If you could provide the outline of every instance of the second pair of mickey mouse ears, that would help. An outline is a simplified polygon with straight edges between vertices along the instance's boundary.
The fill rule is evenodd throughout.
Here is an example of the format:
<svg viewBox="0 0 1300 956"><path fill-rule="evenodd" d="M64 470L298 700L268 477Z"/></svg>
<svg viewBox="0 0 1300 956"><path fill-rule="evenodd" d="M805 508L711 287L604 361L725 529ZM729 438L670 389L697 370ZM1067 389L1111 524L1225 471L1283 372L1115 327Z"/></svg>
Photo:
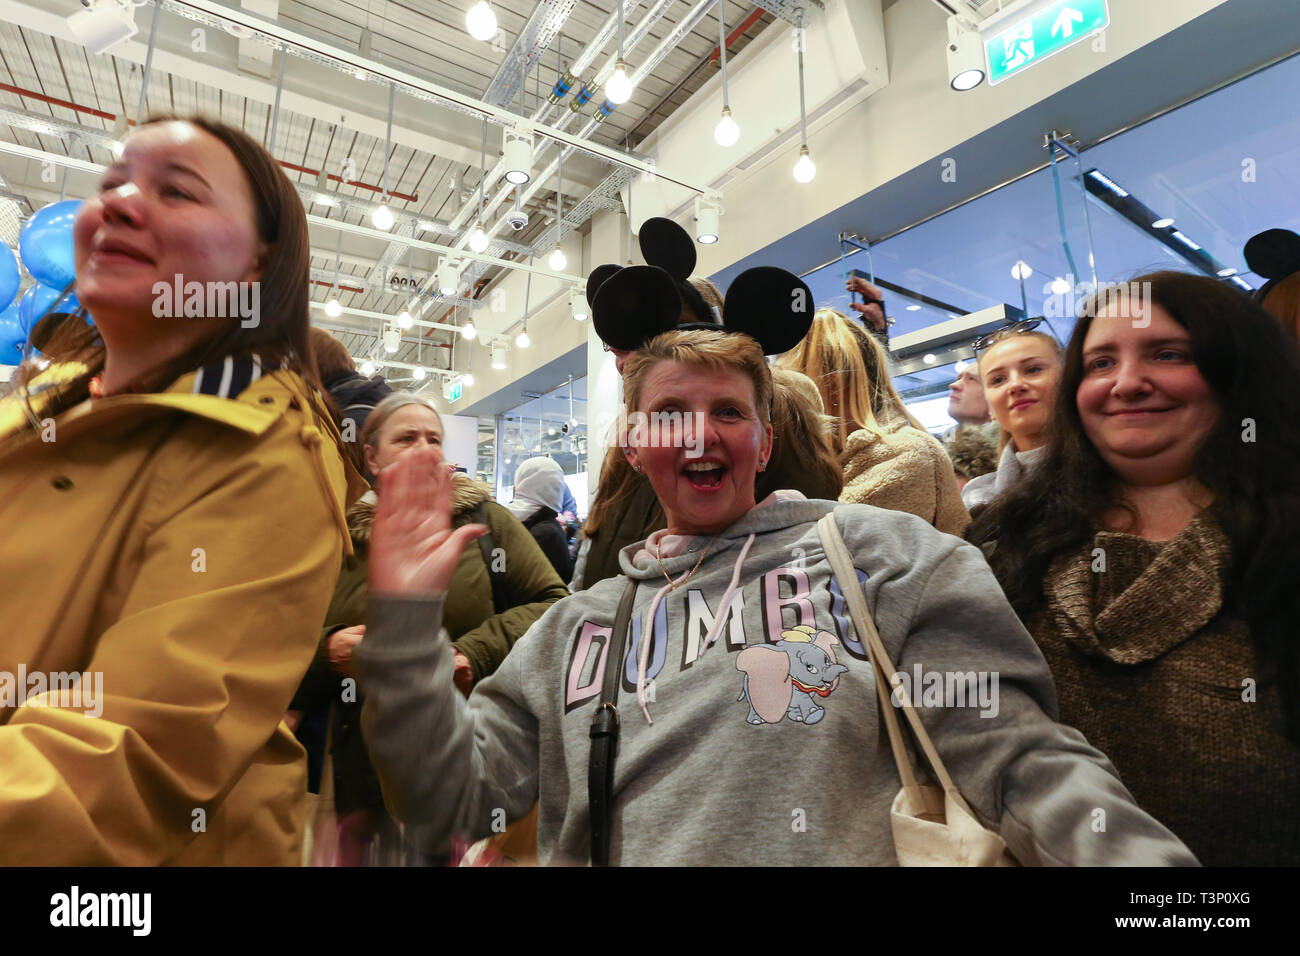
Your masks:
<svg viewBox="0 0 1300 956"><path fill-rule="evenodd" d="M1246 262L1251 271L1269 280L1254 296L1260 301L1277 282L1300 271L1300 235L1290 230L1275 228L1259 233L1247 241L1243 251Z"/></svg>
<svg viewBox="0 0 1300 956"><path fill-rule="evenodd" d="M640 230L639 245L648 265L623 267L607 263L594 269L587 281L587 295L595 331L609 347L626 351L637 349L656 336L679 327L684 305L702 321L689 327L709 327L710 310L687 280L697 263L694 244L684 229L670 219L656 217L646 221ZM737 276L725 294L722 315L723 331L746 334L755 339L766 354L779 354L792 348L804 338L811 326L814 309L811 291L801 279L784 269L763 266L749 269Z"/></svg>

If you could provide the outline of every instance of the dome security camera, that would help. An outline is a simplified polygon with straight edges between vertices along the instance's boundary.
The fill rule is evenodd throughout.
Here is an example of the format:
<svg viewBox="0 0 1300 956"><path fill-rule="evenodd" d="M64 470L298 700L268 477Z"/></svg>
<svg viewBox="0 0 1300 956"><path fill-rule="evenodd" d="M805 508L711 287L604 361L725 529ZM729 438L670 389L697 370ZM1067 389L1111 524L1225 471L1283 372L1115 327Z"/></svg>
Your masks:
<svg viewBox="0 0 1300 956"><path fill-rule="evenodd" d="M520 208L517 207L510 210L507 216L507 223L516 231L521 230L527 226L529 218L526 212Z"/></svg>

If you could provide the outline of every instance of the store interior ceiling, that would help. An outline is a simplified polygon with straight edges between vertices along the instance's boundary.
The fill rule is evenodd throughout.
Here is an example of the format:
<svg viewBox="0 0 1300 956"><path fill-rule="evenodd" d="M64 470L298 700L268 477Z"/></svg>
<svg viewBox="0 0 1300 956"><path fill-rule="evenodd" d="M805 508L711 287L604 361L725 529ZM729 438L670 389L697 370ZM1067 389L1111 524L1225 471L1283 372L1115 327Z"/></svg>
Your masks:
<svg viewBox="0 0 1300 956"><path fill-rule="evenodd" d="M303 193L309 214L368 227L386 188L398 221L391 233L464 247L478 214L482 125L479 119L399 94L395 97L393 146L386 151L387 85L289 56L284 74L285 103L276 114L273 97L240 95L253 77L259 91L274 93L279 60L264 46L209 28L202 53L191 53L195 26L183 4L164 2L158 21L157 56L150 68L144 114L202 112L218 116L265 143L275 126L274 153ZM465 30L466 0L426 0L417 4L372 0L265 0L245 7L273 9L278 26L576 134L586 130L605 94L598 92L575 119L568 108L577 88L555 107L546 102L561 68L586 54L592 65L582 74L589 79L617 53L616 0L492 0L500 32L491 42L476 41ZM15 0L13 22L0 23L0 142L106 165L112 162L113 124L124 114L135 122L154 5L136 8L137 37L97 56L70 38L65 19L82 8L78 0ZM649 67L628 101L588 132L590 141L630 153L718 70L719 11L728 35L728 57L737 55L776 18L758 6L738 0L622 0L625 57L631 67ZM377 354L380 315L395 316L411 303L409 282L429 283L439 256L366 235L344 233L340 253L336 230L312 224L313 300L322 305L335 293L336 265L341 318L313 312L314 323L334 330L356 358ZM553 143L538 136L533 179L521 193L528 224L516 232L503 223L486 254L521 262L554 246L557 178L540 176L557 154ZM620 208L611 173L620 167L574 151L563 166L564 236L580 230L595 211ZM61 183L50 184L40 162L0 152L0 196L16 199L19 219L59 197ZM415 325L390 360L447 369L453 332ZM473 263L462 278L460 298L417 313L423 321L460 324L471 300L500 278L503 267ZM486 227L505 218L517 189L492 213L493 197L504 192L505 180L488 175ZM71 172L66 187L68 197L90 195L98 176ZM488 125L486 162L489 174L501 156L502 127ZM348 184L339 177L349 157Z"/></svg>

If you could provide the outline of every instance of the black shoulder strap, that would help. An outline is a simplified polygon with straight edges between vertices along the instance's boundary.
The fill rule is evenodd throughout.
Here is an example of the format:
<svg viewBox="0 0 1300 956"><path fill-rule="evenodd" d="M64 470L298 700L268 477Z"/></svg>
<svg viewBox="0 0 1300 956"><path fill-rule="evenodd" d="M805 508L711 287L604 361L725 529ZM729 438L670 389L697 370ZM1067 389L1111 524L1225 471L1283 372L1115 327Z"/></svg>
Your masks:
<svg viewBox="0 0 1300 956"><path fill-rule="evenodd" d="M476 506L473 515L475 523L481 523L490 530L479 538L478 542L488 574L491 588L495 613L500 614L507 610L510 605L507 597L504 574L494 569L493 553L495 549L484 501Z"/></svg>
<svg viewBox="0 0 1300 956"><path fill-rule="evenodd" d="M609 642L603 679L601 700L593 716L590 731L591 743L588 780L591 841L591 861L593 866L607 866L609 862L614 766L619 735L619 718L615 703L618 693L633 602L637 586L635 581L629 579L618 608Z"/></svg>

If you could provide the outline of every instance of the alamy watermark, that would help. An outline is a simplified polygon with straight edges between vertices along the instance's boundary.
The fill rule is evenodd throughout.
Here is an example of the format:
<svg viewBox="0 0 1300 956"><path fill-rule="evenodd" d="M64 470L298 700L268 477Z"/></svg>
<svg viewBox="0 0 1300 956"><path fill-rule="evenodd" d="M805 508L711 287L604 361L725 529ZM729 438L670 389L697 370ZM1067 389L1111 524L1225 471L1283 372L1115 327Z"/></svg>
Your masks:
<svg viewBox="0 0 1300 956"><path fill-rule="evenodd" d="M688 458L701 458L704 453L703 427L705 415L699 412L683 412L679 410L650 412L628 411L624 405L619 412L617 429L620 445L624 447L684 447Z"/></svg>
<svg viewBox="0 0 1300 956"><path fill-rule="evenodd" d="M173 284L158 280L152 288L154 299L152 310L155 317L218 318L238 317L242 328L256 328L260 322L260 282L213 281L203 282L196 281L184 282L182 274L175 274Z"/></svg>
<svg viewBox="0 0 1300 956"><path fill-rule="evenodd" d="M1151 281L1095 284L1089 280L1072 282L1070 277L1049 280L1042 286L1043 300L1042 315L1048 319L1069 317L1092 318L1109 311L1121 317L1131 318L1135 327L1144 328L1150 324L1151 314L1148 305L1154 301Z"/></svg>
<svg viewBox="0 0 1300 956"><path fill-rule="evenodd" d="M98 671L88 672L54 672L28 671L25 664L20 664L16 673L0 670L0 708L29 707L55 707L75 710L80 709L87 718L101 717L103 710L103 673Z"/></svg>
<svg viewBox="0 0 1300 956"><path fill-rule="evenodd" d="M917 662L910 673L904 670L896 671L889 680L892 687L891 700L895 707L902 707L905 701L915 708L929 708L980 707L980 717L997 717L999 710L999 672L971 671L927 671Z"/></svg>

